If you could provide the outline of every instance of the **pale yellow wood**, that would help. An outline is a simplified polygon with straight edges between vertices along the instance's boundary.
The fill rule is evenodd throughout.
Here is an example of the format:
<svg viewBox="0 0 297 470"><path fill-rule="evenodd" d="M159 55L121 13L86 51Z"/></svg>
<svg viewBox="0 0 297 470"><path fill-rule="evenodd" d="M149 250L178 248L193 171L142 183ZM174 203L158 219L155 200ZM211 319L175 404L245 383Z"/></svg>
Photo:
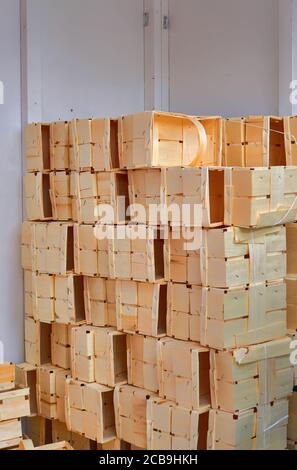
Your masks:
<svg viewBox="0 0 297 470"><path fill-rule="evenodd" d="M169 338L159 340L158 345L159 388L159 395L163 398L174 401L180 406L189 409L198 410L205 406L209 406L210 402L209 371L209 353L207 348L204 348L194 343L174 340Z"/></svg>
<svg viewBox="0 0 297 470"><path fill-rule="evenodd" d="M178 407L175 403L159 398L152 398L148 400L147 406L148 440L148 450L197 450L198 443L206 443L207 435L207 427L203 427L202 420L208 421L208 411L192 411ZM198 450L204 450L203 444Z"/></svg>
<svg viewBox="0 0 297 470"><path fill-rule="evenodd" d="M25 131L25 150L26 166L28 171L45 171L50 170L50 125L46 123L33 123L26 126Z"/></svg>
<svg viewBox="0 0 297 470"><path fill-rule="evenodd" d="M148 112L127 116L123 116L120 121L119 132L120 159L122 168L167 167L178 166L220 165L222 160L222 120L216 117L208 118L200 118L175 114L155 112Z"/></svg>
<svg viewBox="0 0 297 470"><path fill-rule="evenodd" d="M115 428L115 422L113 398L113 390L102 385L96 384L88 384L76 381L69 378L66 382L66 421L68 430L81 435L89 439L102 444L116 439ZM97 405L94 407L94 402Z"/></svg>
<svg viewBox="0 0 297 470"><path fill-rule="evenodd" d="M71 346L71 372L73 377L78 380L88 383L96 382L113 388L116 384L127 383L126 345L126 335L122 333L117 332L115 328L99 328L91 326L84 326L72 329Z"/></svg>
<svg viewBox="0 0 297 470"><path fill-rule="evenodd" d="M288 400L279 400L277 402L237 413L232 413L221 410L211 410L210 413L208 437L208 450L285 450L287 445Z"/></svg>
<svg viewBox="0 0 297 470"><path fill-rule="evenodd" d="M39 415L50 420L55 419L65 423L65 401L66 379L71 374L71 370L65 370L48 364L38 367L37 372L37 382L36 386L37 392L37 402Z"/></svg>
<svg viewBox="0 0 297 470"><path fill-rule="evenodd" d="M50 126L50 162L51 170L61 170L70 169L70 160L69 155L70 151L69 128L69 122L59 121L55 122L52 122Z"/></svg>
<svg viewBox="0 0 297 470"><path fill-rule="evenodd" d="M147 390L127 385L122 386L117 386L115 389L115 408L117 437L120 439L125 441L138 448L146 449L147 447L148 434L147 423L148 415L147 404L150 397L155 397L155 394Z"/></svg>
<svg viewBox="0 0 297 470"><path fill-rule="evenodd" d="M119 169L118 129L118 119L99 119L76 119L70 122L69 131L69 138L71 146L69 159L71 169L77 171L82 170L109 171Z"/></svg>

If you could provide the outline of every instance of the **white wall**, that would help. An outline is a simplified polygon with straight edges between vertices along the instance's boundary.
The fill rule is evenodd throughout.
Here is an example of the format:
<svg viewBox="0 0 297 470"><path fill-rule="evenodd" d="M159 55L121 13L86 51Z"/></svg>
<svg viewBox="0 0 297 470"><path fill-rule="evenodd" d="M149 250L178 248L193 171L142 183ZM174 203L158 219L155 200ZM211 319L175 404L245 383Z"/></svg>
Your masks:
<svg viewBox="0 0 297 470"><path fill-rule="evenodd" d="M279 0L279 115L287 115L291 114L293 110L292 105L290 102L290 83L293 78L293 17L294 13L292 0ZM295 4L296 0L293 0Z"/></svg>
<svg viewBox="0 0 297 470"><path fill-rule="evenodd" d="M143 0L27 0L28 42L28 75L29 85L28 108L29 119L39 114L43 120L70 119L74 117L111 116L144 110L144 64L143 23Z"/></svg>
<svg viewBox="0 0 297 470"><path fill-rule="evenodd" d="M231 116L250 114L277 114L278 110L278 0L169 0L170 28L169 34L170 52L170 111L198 114L220 114Z"/></svg>
<svg viewBox="0 0 297 470"><path fill-rule="evenodd" d="M93 0L22 0L27 2L28 40L28 120L70 119L74 116L99 116L135 112L144 109L144 71L146 71L146 95L150 97L153 89L155 102L150 106L166 109L160 96L169 96L169 110L199 114L241 115L246 114L276 114L290 111L288 77L292 76L292 54L296 55L297 47L292 47L296 33L296 17L292 24L292 13L296 0ZM161 33L161 12L169 8L170 31ZM143 18L143 3L151 15L150 27L146 29L146 47L144 43ZM164 48L168 39L169 35L169 85L166 66L167 54ZM159 70L150 65L152 59ZM279 55L279 40L282 49ZM145 66L144 49L147 56Z"/></svg>
<svg viewBox="0 0 297 470"><path fill-rule="evenodd" d="M23 297L22 276L20 256L20 231L22 219L22 169L21 146L21 109L20 86L21 81L20 72L20 29L19 0L0 0L0 79L4 84L4 104L0 106L0 236L0 341L4 342L6 360L15 361L23 361Z"/></svg>
<svg viewBox="0 0 297 470"><path fill-rule="evenodd" d="M292 32L292 43L291 47L292 55L291 62L292 60L292 80L297 80L297 0L292 0L292 4L291 8L292 14L291 24ZM293 115L297 115L297 105L296 103L292 105L292 113Z"/></svg>

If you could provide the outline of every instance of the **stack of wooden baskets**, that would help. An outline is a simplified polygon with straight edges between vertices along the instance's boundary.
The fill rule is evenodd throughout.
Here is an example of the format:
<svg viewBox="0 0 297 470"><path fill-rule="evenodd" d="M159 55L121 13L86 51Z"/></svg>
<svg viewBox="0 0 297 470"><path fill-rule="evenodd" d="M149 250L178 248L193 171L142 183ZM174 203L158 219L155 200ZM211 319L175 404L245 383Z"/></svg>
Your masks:
<svg viewBox="0 0 297 470"><path fill-rule="evenodd" d="M21 385L29 385L38 405L28 423L35 446L64 440L77 449L235 449L287 449L288 405L293 388L292 343L297 324L295 285L297 281L297 189L296 118L252 117L238 119L206 118L155 112L148 112L115 119L90 119L28 125L26 132L26 155L25 198L28 219L22 227L22 262L25 273L25 337L26 363L17 366ZM293 396L289 430L290 447L296 443L296 401Z"/></svg>

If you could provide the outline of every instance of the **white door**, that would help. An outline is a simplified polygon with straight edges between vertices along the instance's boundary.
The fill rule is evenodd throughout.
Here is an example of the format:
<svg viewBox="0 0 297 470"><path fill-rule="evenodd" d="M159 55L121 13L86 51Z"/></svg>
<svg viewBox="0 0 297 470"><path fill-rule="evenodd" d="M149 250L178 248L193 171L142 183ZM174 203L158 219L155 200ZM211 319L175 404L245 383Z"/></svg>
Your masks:
<svg viewBox="0 0 297 470"><path fill-rule="evenodd" d="M197 114L221 114L232 116L247 114L276 114L278 109L278 0L168 0L170 24L169 35L169 79L170 111Z"/></svg>
<svg viewBox="0 0 297 470"><path fill-rule="evenodd" d="M27 46L28 60L28 120L36 120L41 113L42 120L70 119L74 117L111 116L144 110L144 55L143 32L143 0L27 0L28 42Z"/></svg>

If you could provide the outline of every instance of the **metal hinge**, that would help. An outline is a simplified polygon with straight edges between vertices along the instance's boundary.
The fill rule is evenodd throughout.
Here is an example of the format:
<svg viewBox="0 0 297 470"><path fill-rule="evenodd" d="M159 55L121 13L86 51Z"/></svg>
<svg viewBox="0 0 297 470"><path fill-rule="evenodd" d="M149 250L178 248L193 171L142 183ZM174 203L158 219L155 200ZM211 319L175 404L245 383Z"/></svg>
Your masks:
<svg viewBox="0 0 297 470"><path fill-rule="evenodd" d="M163 17L163 28L164 30L168 30L170 25L169 18L169 16L165 15Z"/></svg>
<svg viewBox="0 0 297 470"><path fill-rule="evenodd" d="M144 12L143 21L143 23L144 27L148 27L149 25L149 12Z"/></svg>

